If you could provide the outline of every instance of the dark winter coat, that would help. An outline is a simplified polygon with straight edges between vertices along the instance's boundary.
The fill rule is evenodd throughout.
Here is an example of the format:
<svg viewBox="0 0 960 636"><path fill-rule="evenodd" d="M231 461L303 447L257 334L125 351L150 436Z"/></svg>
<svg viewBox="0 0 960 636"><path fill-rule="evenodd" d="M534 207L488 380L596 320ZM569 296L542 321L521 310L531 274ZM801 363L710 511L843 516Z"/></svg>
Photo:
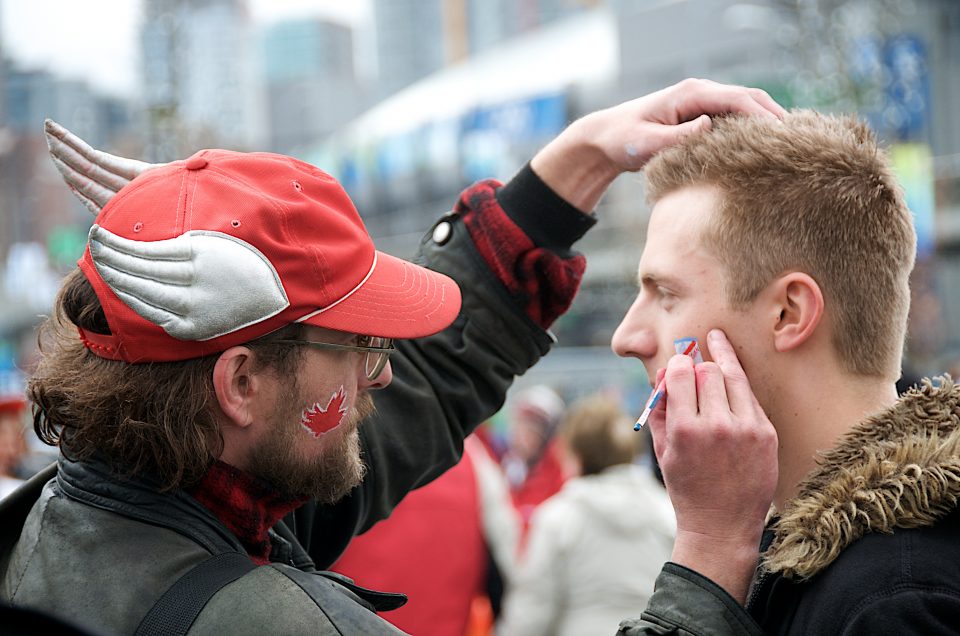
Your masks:
<svg viewBox="0 0 960 636"><path fill-rule="evenodd" d="M960 634L960 416L960 388L947 379L911 391L890 409L865 419L820 458L819 464L765 534L766 549L746 610L710 581L680 566L668 563L660 577L657 590L641 619L626 621L621 627L622 634L710 634L859 635Z"/></svg>

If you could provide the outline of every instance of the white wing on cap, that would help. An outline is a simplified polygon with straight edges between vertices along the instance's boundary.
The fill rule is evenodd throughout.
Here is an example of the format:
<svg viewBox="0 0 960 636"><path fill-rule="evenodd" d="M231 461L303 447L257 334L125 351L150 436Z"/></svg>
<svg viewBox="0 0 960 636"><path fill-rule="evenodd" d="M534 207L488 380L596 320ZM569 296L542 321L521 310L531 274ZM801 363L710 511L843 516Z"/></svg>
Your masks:
<svg viewBox="0 0 960 636"><path fill-rule="evenodd" d="M47 119L44 124L46 141L52 161L63 177L68 186L95 217L111 198L130 181L143 172L164 164L153 164L117 156L95 149L71 132L53 120Z"/></svg>
<svg viewBox="0 0 960 636"><path fill-rule="evenodd" d="M111 290L140 316L164 329L172 337L183 340L202 341L225 335L272 317L290 305L276 270L267 258L252 245L229 235L207 231L191 231L172 239L145 242L122 238L95 224L89 232L89 248L95 268Z"/></svg>

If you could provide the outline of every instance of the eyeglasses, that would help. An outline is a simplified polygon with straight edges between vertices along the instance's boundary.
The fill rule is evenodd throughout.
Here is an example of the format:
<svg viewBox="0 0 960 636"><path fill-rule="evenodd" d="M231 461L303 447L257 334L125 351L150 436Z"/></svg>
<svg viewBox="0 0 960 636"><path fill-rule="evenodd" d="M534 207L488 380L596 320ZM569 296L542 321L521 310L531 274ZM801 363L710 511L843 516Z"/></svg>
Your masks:
<svg viewBox="0 0 960 636"><path fill-rule="evenodd" d="M368 380L375 380L381 373L385 367L389 357L396 349L393 343L393 339L367 336L357 336L357 344L353 345L339 344L294 339L276 340L274 344L291 344L308 346L320 349L329 350L348 351L365 353L365 372Z"/></svg>

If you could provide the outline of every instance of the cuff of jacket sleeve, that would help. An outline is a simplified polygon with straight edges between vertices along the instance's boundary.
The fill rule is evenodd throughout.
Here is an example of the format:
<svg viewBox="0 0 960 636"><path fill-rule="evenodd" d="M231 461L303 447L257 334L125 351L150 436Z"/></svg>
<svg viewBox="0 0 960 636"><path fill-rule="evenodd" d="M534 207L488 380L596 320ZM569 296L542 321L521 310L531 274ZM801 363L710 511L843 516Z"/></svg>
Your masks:
<svg viewBox="0 0 960 636"><path fill-rule="evenodd" d="M530 239L536 245L562 254L569 251L574 243L582 237L598 221L594 213L586 214L573 206L554 192L532 169L528 162L509 182L498 190L496 196L498 202L506 214Z"/></svg>
<svg viewBox="0 0 960 636"><path fill-rule="evenodd" d="M654 593L640 619L629 619L621 623L619 634L631 636L635 633L648 633L641 630L644 623L685 630L683 633L699 634L703 633L763 635L763 631L746 610L720 586L695 571L675 563L667 562L656 580Z"/></svg>

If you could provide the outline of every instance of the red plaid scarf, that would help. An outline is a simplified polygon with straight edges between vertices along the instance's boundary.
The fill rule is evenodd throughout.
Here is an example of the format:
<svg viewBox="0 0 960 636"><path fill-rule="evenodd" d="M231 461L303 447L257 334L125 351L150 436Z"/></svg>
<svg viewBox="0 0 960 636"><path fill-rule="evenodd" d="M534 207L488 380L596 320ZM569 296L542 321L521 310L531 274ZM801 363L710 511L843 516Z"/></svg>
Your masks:
<svg viewBox="0 0 960 636"><path fill-rule="evenodd" d="M303 504L305 499L290 500L281 497L271 485L265 481L220 461L216 461L197 485L190 491L191 495L212 512L241 542L254 562L261 566L270 562L271 543L267 533L280 519Z"/></svg>

